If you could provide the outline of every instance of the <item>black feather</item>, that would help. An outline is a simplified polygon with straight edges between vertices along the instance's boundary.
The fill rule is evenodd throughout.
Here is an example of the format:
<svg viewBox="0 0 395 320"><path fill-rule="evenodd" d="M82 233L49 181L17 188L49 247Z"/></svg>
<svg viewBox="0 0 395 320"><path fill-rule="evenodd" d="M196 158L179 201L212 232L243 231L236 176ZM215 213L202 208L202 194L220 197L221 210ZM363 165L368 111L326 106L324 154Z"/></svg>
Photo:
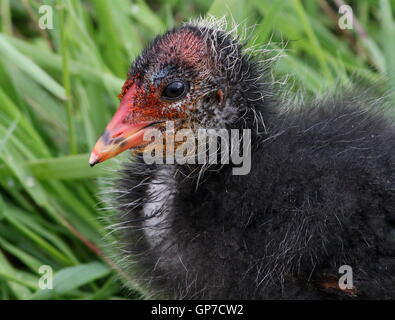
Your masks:
<svg viewBox="0 0 395 320"><path fill-rule="evenodd" d="M236 128L249 128L253 130L251 172L244 176L231 175L231 165L226 165L214 171L206 170L197 188L197 166L147 165L140 159L126 164L116 185L120 195L116 202L120 212L116 219L125 270L149 288L153 296L182 299L294 299L395 298L395 127L385 112L384 99L376 99L361 91L330 95L326 98L305 104L296 104L285 111L278 106L285 103L268 83L263 81L251 87L249 80L256 78L253 62L242 55L240 74L249 74L241 82L233 82L231 102L238 106L241 116L231 124ZM327 281L340 278L338 271L341 265L352 266L355 290L351 293L324 285ZM156 201L155 196L164 204L147 218L143 213L143 207ZM165 214L167 218L156 226L146 222ZM263 92L271 92L271 98L256 99L257 89ZM152 195L153 182L160 192ZM147 226L155 231L164 230L161 234L147 231ZM263 121L256 121L258 113Z"/></svg>

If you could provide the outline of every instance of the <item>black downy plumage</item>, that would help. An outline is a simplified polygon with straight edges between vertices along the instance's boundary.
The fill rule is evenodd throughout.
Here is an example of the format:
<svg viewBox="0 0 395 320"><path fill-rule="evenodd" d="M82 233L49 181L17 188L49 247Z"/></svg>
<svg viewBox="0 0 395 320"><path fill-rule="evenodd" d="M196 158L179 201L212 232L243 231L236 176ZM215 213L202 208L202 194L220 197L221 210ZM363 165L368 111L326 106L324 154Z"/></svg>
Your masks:
<svg viewBox="0 0 395 320"><path fill-rule="evenodd" d="M113 227L118 237L119 259L121 267L148 290L149 296L182 299L368 299L395 298L395 128L385 111L385 99L372 97L363 90L355 90L345 94L335 93L309 103L286 101L271 80L267 68L245 49L232 34L223 31L214 23L191 22L170 31L154 40L134 63L129 73L129 79L138 76L143 86L168 79L185 79L190 82L190 92L185 99L194 100L196 108L187 112L189 119L203 127L251 129L251 172L246 175L232 175L232 165L214 166L167 164L146 164L138 153L134 160L126 163L114 183L112 203L118 208ZM345 264L352 268L353 288L342 290L337 283L340 277L339 268ZM203 42L206 46L204 55L193 56L195 48ZM217 90L222 90L222 95L218 98ZM198 93L205 96L197 100Z"/></svg>

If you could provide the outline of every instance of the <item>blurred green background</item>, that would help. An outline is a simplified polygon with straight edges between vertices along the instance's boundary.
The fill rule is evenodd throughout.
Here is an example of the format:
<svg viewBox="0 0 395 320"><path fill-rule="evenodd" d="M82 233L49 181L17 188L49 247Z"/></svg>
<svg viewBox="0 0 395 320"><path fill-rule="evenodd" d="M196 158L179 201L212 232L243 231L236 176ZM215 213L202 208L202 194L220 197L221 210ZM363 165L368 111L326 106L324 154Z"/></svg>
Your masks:
<svg viewBox="0 0 395 320"><path fill-rule="evenodd" d="M122 288L123 279L128 276L118 272L111 257L102 250L103 243L111 240L104 219L99 219L105 206L98 195L97 177L112 175L106 168L113 166L115 161L89 169L88 160L90 150L118 105L117 97L131 62L150 39L168 28L188 19L209 14L219 17L224 16L249 28L250 44L262 45L263 50L283 50L283 57L274 64L276 79L287 79L291 90L302 89L306 95L316 94L334 86L336 82L346 83L355 76L362 81L378 84L384 90L395 90L395 0L368 0L348 1L354 12L354 29L341 31L338 27L338 7L343 1L309 0L193 0L146 1L142 0L41 1L35 0L1 0L0 70L0 299L116 299L129 297L141 299L142 293L138 288L127 290ZM54 290L39 290L39 268L43 265L52 266L54 273ZM38 23L43 14L38 10L44 4L53 7L53 29L39 29Z"/></svg>

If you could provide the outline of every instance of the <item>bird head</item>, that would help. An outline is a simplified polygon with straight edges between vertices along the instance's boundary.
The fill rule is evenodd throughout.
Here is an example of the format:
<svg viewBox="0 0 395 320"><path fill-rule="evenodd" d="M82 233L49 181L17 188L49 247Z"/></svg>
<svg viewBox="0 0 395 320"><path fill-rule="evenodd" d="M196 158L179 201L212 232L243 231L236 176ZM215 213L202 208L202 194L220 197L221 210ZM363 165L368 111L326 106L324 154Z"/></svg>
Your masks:
<svg viewBox="0 0 395 320"><path fill-rule="evenodd" d="M94 147L89 162L91 166L110 158L128 149L139 150L150 142L144 141L144 134L153 128L164 130L167 121L173 121L175 131L184 128L227 128L238 119L243 110L243 100L237 101L237 96L249 91L242 88L248 79L253 77L247 59L242 53L242 47L235 38L224 32L213 28L186 24L157 37L136 59L128 73L128 77L123 86L119 96L120 104L118 109ZM250 81L248 89L255 84Z"/></svg>

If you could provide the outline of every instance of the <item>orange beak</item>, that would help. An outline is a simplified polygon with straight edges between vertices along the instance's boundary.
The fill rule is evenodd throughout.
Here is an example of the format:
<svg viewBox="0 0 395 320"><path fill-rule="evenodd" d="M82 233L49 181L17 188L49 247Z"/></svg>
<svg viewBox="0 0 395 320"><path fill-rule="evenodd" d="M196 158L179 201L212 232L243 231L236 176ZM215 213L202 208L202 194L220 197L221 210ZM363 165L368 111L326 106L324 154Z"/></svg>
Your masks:
<svg viewBox="0 0 395 320"><path fill-rule="evenodd" d="M99 139L95 145L90 156L89 162L90 166L94 166L96 164L111 158L128 149L142 146L150 142L148 141L144 141L144 135L146 130L153 125L162 121L152 121L146 120L153 117L146 117L136 101L137 93L139 89L137 85L134 82L131 87L127 89L126 93L122 98L119 108L106 128L105 132Z"/></svg>

